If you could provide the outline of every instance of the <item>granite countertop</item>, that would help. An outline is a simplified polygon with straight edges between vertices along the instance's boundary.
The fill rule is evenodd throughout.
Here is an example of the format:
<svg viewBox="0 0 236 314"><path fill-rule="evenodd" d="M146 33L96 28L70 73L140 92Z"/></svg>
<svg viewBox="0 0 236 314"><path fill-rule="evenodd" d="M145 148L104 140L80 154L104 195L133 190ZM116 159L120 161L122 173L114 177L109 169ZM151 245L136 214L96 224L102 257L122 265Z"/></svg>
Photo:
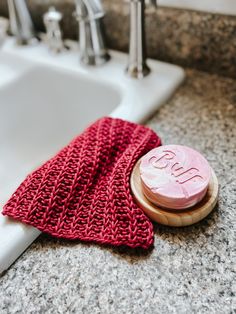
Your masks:
<svg viewBox="0 0 236 314"><path fill-rule="evenodd" d="M56 240L43 234L15 263L0 279L0 313L94 313L151 313L211 313L224 314L236 312L236 288L235 241L236 177L233 169L236 159L236 80L187 69L187 80L170 101L160 109L148 123L162 138L165 144L174 143L189 145L203 153L215 170L220 183L219 205L208 218L194 226L178 229L155 225L155 246L153 250L148 251L106 247L95 245Z"/></svg>

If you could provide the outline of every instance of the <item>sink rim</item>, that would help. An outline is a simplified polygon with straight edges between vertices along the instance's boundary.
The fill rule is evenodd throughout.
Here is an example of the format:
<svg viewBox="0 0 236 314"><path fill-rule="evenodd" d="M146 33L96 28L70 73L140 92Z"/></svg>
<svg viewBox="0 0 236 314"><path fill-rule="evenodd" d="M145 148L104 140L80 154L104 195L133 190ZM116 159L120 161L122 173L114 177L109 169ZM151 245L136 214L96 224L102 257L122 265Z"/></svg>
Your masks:
<svg viewBox="0 0 236 314"><path fill-rule="evenodd" d="M112 117L117 117L130 120L137 123L144 122L151 114L155 112L157 100L155 95L156 89L154 85L156 79L157 89L159 88L158 84L162 84L161 80L158 81L159 76L163 76L168 81L170 73L173 77L173 83L171 89L172 94L179 84L184 80L185 74L183 69L179 66L158 61L148 59L148 64L152 70L150 75L140 80L135 79L128 77L125 72L128 56L126 53L110 50L111 60L102 66L85 66L80 64L79 59L79 52L74 49L57 54L50 53L43 42L30 46L16 46L15 42L13 37L8 37L3 46L1 51L33 63L34 64L39 64L62 69L66 71L74 72L78 74L87 76L91 78L95 77L106 84L115 86L120 89L123 94L123 98L119 106L111 114ZM169 97L169 92L162 91L163 95L162 99L157 101L164 103ZM146 115L144 112L143 103L146 103ZM145 90L150 92L145 94ZM69 42L75 42L69 39ZM168 74L166 78L164 73Z"/></svg>

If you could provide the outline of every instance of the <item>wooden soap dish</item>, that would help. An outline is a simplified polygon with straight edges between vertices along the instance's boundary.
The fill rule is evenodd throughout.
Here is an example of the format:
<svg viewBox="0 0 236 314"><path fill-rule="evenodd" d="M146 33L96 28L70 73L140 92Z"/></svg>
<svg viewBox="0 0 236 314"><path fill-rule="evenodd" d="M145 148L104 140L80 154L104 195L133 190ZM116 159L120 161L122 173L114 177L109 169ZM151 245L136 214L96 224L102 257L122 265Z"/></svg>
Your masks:
<svg viewBox="0 0 236 314"><path fill-rule="evenodd" d="M153 220L161 224L176 227L181 227L191 225L196 223L205 218L214 208L217 202L218 196L219 186L217 178L212 168L212 176L207 193L201 202L192 207L188 209L182 210L170 210L161 208L150 202L144 195L142 191L140 175L139 169L140 159L136 164L132 172L130 181L133 194L136 201L146 214L148 216Z"/></svg>

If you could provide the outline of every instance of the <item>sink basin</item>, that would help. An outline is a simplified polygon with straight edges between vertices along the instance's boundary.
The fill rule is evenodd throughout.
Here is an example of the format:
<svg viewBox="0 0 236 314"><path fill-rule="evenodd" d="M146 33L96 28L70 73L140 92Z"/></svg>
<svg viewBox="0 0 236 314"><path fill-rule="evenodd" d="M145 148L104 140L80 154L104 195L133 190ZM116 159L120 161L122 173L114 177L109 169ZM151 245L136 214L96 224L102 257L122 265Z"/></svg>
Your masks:
<svg viewBox="0 0 236 314"><path fill-rule="evenodd" d="M114 86L98 82L91 78L83 77L72 72L48 67L42 65L29 68L20 76L15 76L11 82L0 87L0 141L1 145L0 166L0 187L1 195L10 195L24 177L37 166L52 156L83 130L88 124L100 117L110 114L119 104L121 100L121 91Z"/></svg>
<svg viewBox="0 0 236 314"><path fill-rule="evenodd" d="M98 118L107 115L120 118L139 123L148 118L155 110L169 98L184 78L184 72L180 67L156 61L150 60L149 64L153 72L143 80L135 80L126 76L124 72L127 56L117 52L111 52L112 60L104 66L96 68L83 67L78 64L78 52L71 50L56 56L50 54L43 43L30 47L15 47L13 39L8 37L0 53L0 175L0 206L5 203L27 174L51 157L89 124ZM27 247L40 233L37 229L14 221L0 215L0 273L6 269Z"/></svg>
<svg viewBox="0 0 236 314"><path fill-rule="evenodd" d="M0 88L5 85L18 78L26 71L32 66L32 63L21 58L20 59L14 56L14 57L11 56L6 53L0 51Z"/></svg>

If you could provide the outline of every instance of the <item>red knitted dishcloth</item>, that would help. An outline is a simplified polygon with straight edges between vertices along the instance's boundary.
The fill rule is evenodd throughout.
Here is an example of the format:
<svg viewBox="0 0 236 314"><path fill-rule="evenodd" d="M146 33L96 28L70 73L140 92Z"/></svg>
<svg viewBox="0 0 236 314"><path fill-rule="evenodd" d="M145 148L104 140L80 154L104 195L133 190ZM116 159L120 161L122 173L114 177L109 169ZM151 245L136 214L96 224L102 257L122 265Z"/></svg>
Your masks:
<svg viewBox="0 0 236 314"><path fill-rule="evenodd" d="M33 226L56 237L71 239L77 239L115 245L126 245L132 247L140 247L147 248L153 244L153 227L150 221L136 204L131 194L129 182L131 172L137 160L151 149L160 145L160 138L149 128L119 119L105 117L94 123L55 156L27 177L12 196L3 209L3 214Z"/></svg>

